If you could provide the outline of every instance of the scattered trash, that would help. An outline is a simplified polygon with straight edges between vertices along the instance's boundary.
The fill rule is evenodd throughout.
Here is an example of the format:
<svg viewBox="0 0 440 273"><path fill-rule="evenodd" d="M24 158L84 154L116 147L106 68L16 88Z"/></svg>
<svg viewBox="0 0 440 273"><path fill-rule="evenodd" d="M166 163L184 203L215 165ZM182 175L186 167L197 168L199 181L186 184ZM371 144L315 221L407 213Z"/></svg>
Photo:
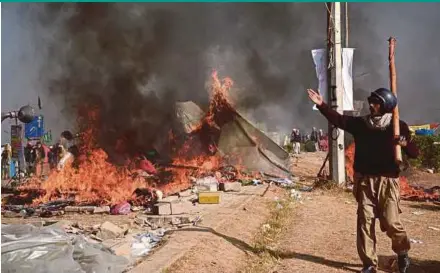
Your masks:
<svg viewBox="0 0 440 273"><path fill-rule="evenodd" d="M263 232L267 232L270 228L271 230L271 226L269 224L265 224L261 226L263 227L262 228Z"/></svg>
<svg viewBox="0 0 440 273"><path fill-rule="evenodd" d="M429 226L428 229L435 230L436 231L440 231L440 228L435 227L431 226Z"/></svg>
<svg viewBox="0 0 440 273"><path fill-rule="evenodd" d="M352 191L353 189L353 185L351 184L352 185L347 185L346 189Z"/></svg>
<svg viewBox="0 0 440 273"><path fill-rule="evenodd" d="M219 189L222 191L229 192L240 192L242 184L239 182L221 182L219 185Z"/></svg>
<svg viewBox="0 0 440 273"><path fill-rule="evenodd" d="M65 212L69 212L86 213L93 213L94 209L95 211L96 206L67 206L64 208Z"/></svg>
<svg viewBox="0 0 440 273"><path fill-rule="evenodd" d="M162 239L166 231L165 229L158 229L157 231L153 231L141 234L138 234L138 235L134 237L134 241L131 246L131 255L134 257L139 257L146 256Z"/></svg>
<svg viewBox="0 0 440 273"><path fill-rule="evenodd" d="M97 236L98 237L104 240L109 239L113 239L121 236L124 234L124 230L110 222L107 221L102 224L99 229L100 229L98 233L96 234Z"/></svg>
<svg viewBox="0 0 440 273"><path fill-rule="evenodd" d="M197 216L193 221L193 225L197 225L198 223L202 221L202 216Z"/></svg>
<svg viewBox="0 0 440 273"><path fill-rule="evenodd" d="M131 211L136 212L141 210L144 208L141 206L132 206L131 209Z"/></svg>
<svg viewBox="0 0 440 273"><path fill-rule="evenodd" d="M128 202L124 201L124 202L118 204L114 206L111 210L111 214L116 215L124 215L129 214L131 210L131 206Z"/></svg>
<svg viewBox="0 0 440 273"><path fill-rule="evenodd" d="M214 176L206 176L208 177L201 178L196 180L195 182L196 186L195 187L197 192L205 191L214 192L218 191L219 182L218 181Z"/></svg>
<svg viewBox="0 0 440 273"><path fill-rule="evenodd" d="M410 239L410 242L416 244L422 244L424 243L420 240L412 239Z"/></svg>
<svg viewBox="0 0 440 273"><path fill-rule="evenodd" d="M352 202L350 201L345 201L345 204L352 204Z"/></svg>
<svg viewBox="0 0 440 273"><path fill-rule="evenodd" d="M412 214L417 215L421 215L426 214L424 212L420 211L416 211L412 212Z"/></svg>
<svg viewBox="0 0 440 273"><path fill-rule="evenodd" d="M109 212L111 211L109 206L103 206L101 207L96 207L93 212L93 214L107 213L111 213Z"/></svg>
<svg viewBox="0 0 440 273"><path fill-rule="evenodd" d="M290 197L295 200L300 200L301 198L301 193L295 190L296 189L291 189L290 193Z"/></svg>
<svg viewBox="0 0 440 273"><path fill-rule="evenodd" d="M305 192L311 192L313 189L313 187L308 186L304 186L300 188L300 191Z"/></svg>
<svg viewBox="0 0 440 273"><path fill-rule="evenodd" d="M63 272L71 272L118 273L123 272L127 267L129 262L126 258L114 255L112 251L101 244L88 241L83 235L69 235L58 227L45 227L39 228L29 225L2 225L1 245L2 271L9 272L34 273L59 273L61 268Z"/></svg>
<svg viewBox="0 0 440 273"><path fill-rule="evenodd" d="M221 196L219 192L199 192L198 197L198 202L201 204L219 204L221 201Z"/></svg>
<svg viewBox="0 0 440 273"><path fill-rule="evenodd" d="M427 172L433 174L434 172L434 170L432 169L426 169Z"/></svg>
<svg viewBox="0 0 440 273"><path fill-rule="evenodd" d="M281 186L287 187L288 186L292 186L294 184L290 179L284 178L271 178L267 180L275 183Z"/></svg>
<svg viewBox="0 0 440 273"><path fill-rule="evenodd" d="M252 181L252 185L257 186L257 185L261 185L262 183L262 181L257 179L253 179Z"/></svg>

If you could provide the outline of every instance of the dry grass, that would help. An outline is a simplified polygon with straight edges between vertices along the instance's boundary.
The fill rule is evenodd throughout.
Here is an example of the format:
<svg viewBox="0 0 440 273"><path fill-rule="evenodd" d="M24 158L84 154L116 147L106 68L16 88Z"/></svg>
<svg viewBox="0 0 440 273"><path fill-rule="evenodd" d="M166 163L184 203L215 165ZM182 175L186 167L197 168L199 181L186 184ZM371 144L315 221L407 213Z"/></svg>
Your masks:
<svg viewBox="0 0 440 273"><path fill-rule="evenodd" d="M248 260L245 267L238 272L249 273L270 272L274 268L278 261L278 253L277 246L280 238L285 232L288 226L289 220L288 220L296 204L289 197L287 193L284 199L280 200L272 201L267 205L270 207L270 215L257 233L254 240L253 253Z"/></svg>

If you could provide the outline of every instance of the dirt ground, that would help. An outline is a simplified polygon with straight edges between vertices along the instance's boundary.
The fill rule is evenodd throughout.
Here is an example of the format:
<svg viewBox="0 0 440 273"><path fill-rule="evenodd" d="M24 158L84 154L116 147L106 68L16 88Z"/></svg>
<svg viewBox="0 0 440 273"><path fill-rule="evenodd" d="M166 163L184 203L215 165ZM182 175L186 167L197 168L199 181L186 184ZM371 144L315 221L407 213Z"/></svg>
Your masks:
<svg viewBox="0 0 440 273"><path fill-rule="evenodd" d="M270 245L276 245L274 252L278 254L276 262L268 272L286 273L297 272L358 272L361 268L355 247L356 202L350 193L337 190L333 191L315 191L308 193L302 193L302 201L296 205L289 215L287 227L277 241ZM195 232L198 242L177 260L161 272L246 272L246 264L250 262L255 263L264 263L264 257L255 259L254 242L256 236L270 213L267 204L267 200L273 200L274 196L284 196L279 192L272 192L269 198L256 197L245 206L247 210L240 210L222 224L209 232ZM402 201L402 220L411 239L416 240L420 243L413 243L410 254L414 265L409 272L418 273L431 273L440 272L440 216L440 206L430 203L421 203ZM304 177L307 183L312 183L312 177L316 176L325 156L324 152L303 154L293 161L293 169L297 175ZM381 270L392 273L394 257L390 241L385 234L378 231L378 251Z"/></svg>
<svg viewBox="0 0 440 273"><path fill-rule="evenodd" d="M286 198L286 190L275 186L260 185L244 187L241 193L223 193L221 205L199 205L195 208L204 220L197 226L175 231L168 236L162 246L128 272L133 273L149 272L154 273L166 272L170 273L211 272L215 273L244 272L300 273L329 272L358 272L361 267L355 247L356 202L350 193L339 190L302 192L301 202L295 201L293 208L289 209L282 231L274 240L270 241L270 266L267 267L268 258L257 251L257 243L266 223L272 216L274 200ZM402 220L411 238L422 243L414 243L410 253L413 263L410 273L440 272L440 206L430 203L422 203L402 201ZM292 159L291 167L294 173L302 178L302 183L312 185L326 155L325 153L304 153ZM122 226L132 222L134 215L126 216L66 215L52 220L55 221L64 220L85 222L89 224L97 224L108 220ZM393 257L390 241L385 234L378 232L378 252L382 269L390 272ZM419 172L409 178L410 184L419 185L440 186L440 175L432 175ZM3 223L21 223L23 219L6 219L2 217ZM261 266L265 270L257 270Z"/></svg>

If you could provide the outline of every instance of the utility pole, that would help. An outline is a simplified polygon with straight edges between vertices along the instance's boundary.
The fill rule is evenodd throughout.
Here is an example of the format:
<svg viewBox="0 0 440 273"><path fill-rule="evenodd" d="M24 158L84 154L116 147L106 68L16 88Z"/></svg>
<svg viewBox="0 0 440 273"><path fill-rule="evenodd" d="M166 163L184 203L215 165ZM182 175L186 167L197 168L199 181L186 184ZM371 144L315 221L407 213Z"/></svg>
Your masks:
<svg viewBox="0 0 440 273"><path fill-rule="evenodd" d="M345 15L345 21L344 19L345 27L345 34L344 32L345 40L345 48L348 48L349 40L349 26L348 21L349 23L348 14L348 2L345 2L345 9L344 7Z"/></svg>
<svg viewBox="0 0 440 273"><path fill-rule="evenodd" d="M341 2L336 2L332 3L328 1L327 6L328 25L327 32L327 41L328 39L327 49L328 59L327 57L328 77L328 104L339 113L343 115L343 92L342 67L341 24ZM329 134L330 161L330 178L341 186L345 184L345 158L344 135L344 131L336 128L329 124Z"/></svg>

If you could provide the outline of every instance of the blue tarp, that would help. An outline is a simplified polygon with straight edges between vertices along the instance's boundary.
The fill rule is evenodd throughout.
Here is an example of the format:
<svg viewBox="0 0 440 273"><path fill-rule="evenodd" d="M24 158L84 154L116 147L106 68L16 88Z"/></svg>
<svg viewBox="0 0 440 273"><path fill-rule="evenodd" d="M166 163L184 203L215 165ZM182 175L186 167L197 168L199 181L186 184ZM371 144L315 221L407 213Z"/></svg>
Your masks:
<svg viewBox="0 0 440 273"><path fill-rule="evenodd" d="M434 135L435 130L431 129L419 129L415 131L415 134L418 135L427 135L431 136Z"/></svg>

